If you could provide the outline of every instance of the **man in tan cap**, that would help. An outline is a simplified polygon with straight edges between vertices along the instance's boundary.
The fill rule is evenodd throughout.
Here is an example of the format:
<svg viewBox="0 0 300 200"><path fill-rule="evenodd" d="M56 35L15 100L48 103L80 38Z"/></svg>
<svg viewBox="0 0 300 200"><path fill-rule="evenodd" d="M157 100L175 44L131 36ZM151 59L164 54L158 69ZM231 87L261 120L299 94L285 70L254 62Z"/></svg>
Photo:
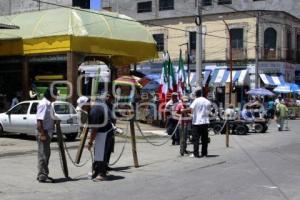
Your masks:
<svg viewBox="0 0 300 200"><path fill-rule="evenodd" d="M178 118L179 126L180 144L180 155L183 156L185 155L183 154L188 154L187 149L186 151L187 146L187 142L188 132L191 125L191 117L189 113L190 109L189 108L189 99L187 96L183 96L181 100L182 100L176 107L176 113Z"/></svg>
<svg viewBox="0 0 300 200"><path fill-rule="evenodd" d="M167 131L168 135L172 135L172 145L179 145L179 133L178 128L176 131L175 129L178 123L178 121L175 114L176 114L176 107L179 102L178 98L178 94L175 92L173 92L171 98L167 103L165 108L165 112L167 116ZM175 134L174 132L175 130Z"/></svg>

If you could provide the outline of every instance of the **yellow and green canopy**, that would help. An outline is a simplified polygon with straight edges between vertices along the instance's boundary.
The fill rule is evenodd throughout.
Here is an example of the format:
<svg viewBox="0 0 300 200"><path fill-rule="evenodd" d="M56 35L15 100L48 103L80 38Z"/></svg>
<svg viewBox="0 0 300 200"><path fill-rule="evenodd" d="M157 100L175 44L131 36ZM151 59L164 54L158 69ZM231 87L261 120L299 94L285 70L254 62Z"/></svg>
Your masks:
<svg viewBox="0 0 300 200"><path fill-rule="evenodd" d="M116 65L123 65L157 57L156 44L152 36L143 25L124 15L105 11L97 12L88 10L65 8L38 11L0 17L0 23L12 24L20 27L20 29L12 30L0 30L0 56L19 55L28 55L49 53L74 52L86 53L111 56L112 61Z"/></svg>

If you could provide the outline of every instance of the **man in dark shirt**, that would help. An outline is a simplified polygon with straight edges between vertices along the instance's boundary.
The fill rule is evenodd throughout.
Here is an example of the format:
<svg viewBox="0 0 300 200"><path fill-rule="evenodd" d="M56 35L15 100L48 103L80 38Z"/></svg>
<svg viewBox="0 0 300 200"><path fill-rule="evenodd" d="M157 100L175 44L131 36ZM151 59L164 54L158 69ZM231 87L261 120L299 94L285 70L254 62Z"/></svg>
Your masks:
<svg viewBox="0 0 300 200"><path fill-rule="evenodd" d="M96 103L91 109L89 115L89 122L91 129L91 133L90 140L88 144L89 151L93 145L94 140L95 141L94 150L94 156L93 171L92 179L95 181L102 181L106 179L108 163L107 162L107 158L109 150L107 143L108 136L111 131L113 131L111 110L107 106L105 103Z"/></svg>

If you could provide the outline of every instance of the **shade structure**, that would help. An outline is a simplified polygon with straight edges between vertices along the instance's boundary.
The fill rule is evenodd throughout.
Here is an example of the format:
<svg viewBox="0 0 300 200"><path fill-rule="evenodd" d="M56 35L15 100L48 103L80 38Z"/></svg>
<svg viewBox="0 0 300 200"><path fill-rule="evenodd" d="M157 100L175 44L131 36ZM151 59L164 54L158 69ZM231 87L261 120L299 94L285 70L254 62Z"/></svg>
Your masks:
<svg viewBox="0 0 300 200"><path fill-rule="evenodd" d="M190 75L190 83L192 87L195 87L197 85L196 78L196 74L195 72L191 72ZM207 70L206 70L202 72L203 78L203 85L204 85L206 84L211 73L211 71Z"/></svg>
<svg viewBox="0 0 300 200"><path fill-rule="evenodd" d="M247 92L248 95L257 96L274 96L274 93L264 88L255 88L257 89L252 89Z"/></svg>
<svg viewBox="0 0 300 200"><path fill-rule="evenodd" d="M272 75L264 74L260 74L260 76L265 85L276 86L285 84L284 78L283 75Z"/></svg>
<svg viewBox="0 0 300 200"><path fill-rule="evenodd" d="M285 83L285 84L277 86L273 91L277 93L296 93L300 91L300 87L297 84L293 83Z"/></svg>
<svg viewBox="0 0 300 200"><path fill-rule="evenodd" d="M143 86L139 83L140 78L133 76L122 76L113 81L113 84L116 85L134 86L140 88Z"/></svg>
<svg viewBox="0 0 300 200"><path fill-rule="evenodd" d="M1 44L0 47L0 55L4 56L17 55L27 55L49 53L76 52L109 56L115 65L123 65L133 63L152 58L157 57L156 44L152 36L143 25L124 15L105 11L99 12L81 9L61 8L55 9L24 13L0 17L0 23L5 23L9 22L21 28L17 30L1 30L0 37Z"/></svg>
<svg viewBox="0 0 300 200"><path fill-rule="evenodd" d="M213 72L213 73L212 77L210 81L210 85L215 86L224 86L227 84L225 83L230 83L230 70L226 69L215 69ZM248 70L233 70L232 73L232 83L239 86L244 86L249 84L250 80Z"/></svg>

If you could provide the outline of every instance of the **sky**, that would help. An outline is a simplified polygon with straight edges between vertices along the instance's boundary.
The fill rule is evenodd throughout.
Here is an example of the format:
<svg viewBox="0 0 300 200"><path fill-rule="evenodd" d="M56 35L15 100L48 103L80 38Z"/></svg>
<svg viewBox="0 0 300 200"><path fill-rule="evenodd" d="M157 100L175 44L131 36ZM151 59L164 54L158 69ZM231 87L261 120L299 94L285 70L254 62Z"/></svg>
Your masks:
<svg viewBox="0 0 300 200"><path fill-rule="evenodd" d="M103 0L90 0L90 6L92 10L100 10L101 6L101 1Z"/></svg>

